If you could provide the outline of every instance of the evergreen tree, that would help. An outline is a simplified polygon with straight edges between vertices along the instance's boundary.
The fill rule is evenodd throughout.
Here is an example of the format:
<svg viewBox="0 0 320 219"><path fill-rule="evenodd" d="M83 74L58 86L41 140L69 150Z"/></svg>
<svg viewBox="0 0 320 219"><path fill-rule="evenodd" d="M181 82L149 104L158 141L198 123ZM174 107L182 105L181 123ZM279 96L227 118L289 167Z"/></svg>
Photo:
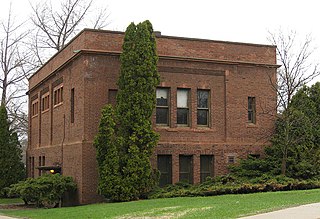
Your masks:
<svg viewBox="0 0 320 219"><path fill-rule="evenodd" d="M121 64L120 75L118 83L119 88L119 92L117 96L117 112L119 124L119 131L118 135L122 140L120 153L122 158L120 163L121 167L124 186L128 192L128 199L131 200L138 198L151 190L155 183L150 161L153 150L157 143L158 135L152 130L151 117L155 106L156 96L155 98L156 87L159 83L160 77L157 71L157 63L158 59L156 51L156 43L151 23L148 21L136 25L132 22L127 28L124 40L123 51L120 58Z"/></svg>
<svg viewBox="0 0 320 219"><path fill-rule="evenodd" d="M12 184L16 183L24 178L25 172L24 165L21 160L22 156L21 154L22 152L20 144L18 138L17 134L10 129L10 123L8 119L7 112L4 106L0 106L0 167L1 165L0 172L0 192L4 188Z"/></svg>
<svg viewBox="0 0 320 219"><path fill-rule="evenodd" d="M111 105L106 105L102 110L98 133L95 138L94 145L96 147L97 155L98 168L99 178L98 193L108 198L114 200L119 200L119 187L121 178L119 172L119 160L118 151L116 143L115 126L116 124L114 120L114 111Z"/></svg>
<svg viewBox="0 0 320 219"><path fill-rule="evenodd" d="M99 128L99 132L95 140L95 145L97 149L97 159L99 167L99 193L115 201L124 201L135 200L143 196L151 190L156 183L157 177L151 166L150 159L159 137L152 128L151 118L156 102L156 87L159 83L160 77L157 71L157 65L158 57L156 53L156 42L153 32L152 24L148 20L137 25L131 23L127 28L124 39L123 47L123 51L120 57L121 64L119 80L118 81L119 91L117 95L117 103L114 115L111 105L103 109Z"/></svg>

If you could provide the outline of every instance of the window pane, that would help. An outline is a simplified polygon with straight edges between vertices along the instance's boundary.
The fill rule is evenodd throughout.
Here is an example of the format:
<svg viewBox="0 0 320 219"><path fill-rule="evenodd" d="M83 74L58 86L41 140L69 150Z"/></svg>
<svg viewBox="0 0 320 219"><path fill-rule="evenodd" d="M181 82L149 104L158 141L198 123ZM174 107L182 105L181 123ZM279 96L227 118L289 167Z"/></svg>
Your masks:
<svg viewBox="0 0 320 219"><path fill-rule="evenodd" d="M156 91L157 106L168 106L168 89L162 88L157 88Z"/></svg>
<svg viewBox="0 0 320 219"><path fill-rule="evenodd" d="M172 159L171 155L158 155L158 169L160 172L159 186L161 187L172 183Z"/></svg>
<svg viewBox="0 0 320 219"><path fill-rule="evenodd" d="M184 89L178 89L177 92L177 107L180 108L188 108L188 90Z"/></svg>
<svg viewBox="0 0 320 219"><path fill-rule="evenodd" d="M159 124L168 124L168 108L156 108L156 123Z"/></svg>
<svg viewBox="0 0 320 219"><path fill-rule="evenodd" d="M213 175L213 155L201 155L200 158L200 167L201 179L201 183L205 181L208 176L212 177Z"/></svg>
<svg viewBox="0 0 320 219"><path fill-rule="evenodd" d="M198 109L197 112L197 124L200 125L208 125L208 110L206 109Z"/></svg>
<svg viewBox="0 0 320 219"><path fill-rule="evenodd" d="M198 90L198 108L208 108L208 101L209 95L209 91L202 90Z"/></svg>
<svg viewBox="0 0 320 219"><path fill-rule="evenodd" d="M188 124L188 114L189 110L184 108L180 108L182 109L177 109L177 124Z"/></svg>
<svg viewBox="0 0 320 219"><path fill-rule="evenodd" d="M180 156L179 159L179 180L182 181L186 181L190 183L191 184L193 183L193 179L192 156Z"/></svg>

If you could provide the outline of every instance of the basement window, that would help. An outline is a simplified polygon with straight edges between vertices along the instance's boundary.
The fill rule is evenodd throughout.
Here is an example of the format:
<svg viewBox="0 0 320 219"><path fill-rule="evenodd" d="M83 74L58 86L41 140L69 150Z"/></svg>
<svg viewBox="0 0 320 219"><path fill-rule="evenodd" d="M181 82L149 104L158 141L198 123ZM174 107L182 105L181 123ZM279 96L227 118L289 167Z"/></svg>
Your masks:
<svg viewBox="0 0 320 219"><path fill-rule="evenodd" d="M213 162L214 158L213 155L200 155L200 182L202 183L206 181L207 177L213 177Z"/></svg>
<svg viewBox="0 0 320 219"><path fill-rule="evenodd" d="M157 157L157 161L158 169L160 173L159 186L162 187L169 184L172 184L172 156L170 155L158 155Z"/></svg>
<svg viewBox="0 0 320 219"><path fill-rule="evenodd" d="M228 156L227 160L228 164L234 164L235 162L235 156Z"/></svg>
<svg viewBox="0 0 320 219"><path fill-rule="evenodd" d="M192 155L180 155L179 158L179 181L182 182L180 181L186 182L190 184L193 184L193 159Z"/></svg>

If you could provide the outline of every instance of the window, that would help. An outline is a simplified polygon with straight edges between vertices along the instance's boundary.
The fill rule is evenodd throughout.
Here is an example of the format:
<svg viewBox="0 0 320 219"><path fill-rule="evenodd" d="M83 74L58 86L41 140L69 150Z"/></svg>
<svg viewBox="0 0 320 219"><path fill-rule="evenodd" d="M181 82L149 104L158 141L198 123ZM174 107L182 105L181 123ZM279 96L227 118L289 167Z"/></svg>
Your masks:
<svg viewBox="0 0 320 219"><path fill-rule="evenodd" d="M178 89L177 92L177 124L188 125L189 117L189 90L187 89Z"/></svg>
<svg viewBox="0 0 320 219"><path fill-rule="evenodd" d="M190 155L180 155L179 158L179 181L185 181L191 184L193 183L193 165L192 156Z"/></svg>
<svg viewBox="0 0 320 219"><path fill-rule="evenodd" d="M34 178L34 157L32 157L31 162L31 177Z"/></svg>
<svg viewBox="0 0 320 219"><path fill-rule="evenodd" d="M197 124L203 126L209 126L209 91L207 90L198 90L197 93Z"/></svg>
<svg viewBox="0 0 320 219"><path fill-rule="evenodd" d="M167 88L157 88L156 91L156 124L165 125L169 125L169 103L168 99L169 95L169 89Z"/></svg>
<svg viewBox="0 0 320 219"><path fill-rule="evenodd" d="M256 123L256 101L255 97L248 97L248 122L251 123Z"/></svg>
<svg viewBox="0 0 320 219"><path fill-rule="evenodd" d="M227 160L229 164L234 164L235 162L235 156L228 156L228 160Z"/></svg>
<svg viewBox="0 0 320 219"><path fill-rule="evenodd" d="M159 186L161 187L166 185L168 184L172 184L172 156L170 155L158 155L157 160L158 169L160 172Z"/></svg>
<svg viewBox="0 0 320 219"><path fill-rule="evenodd" d="M57 86L54 90L54 106L61 104L63 101L63 86L61 85L62 86Z"/></svg>
<svg viewBox="0 0 320 219"><path fill-rule="evenodd" d="M206 178L209 177L213 177L213 155L200 155L200 177L201 183L206 181Z"/></svg>
<svg viewBox="0 0 320 219"><path fill-rule="evenodd" d="M38 167L39 167L41 167L42 163L42 158L43 157L39 156L39 163ZM42 172L40 168L38 170L39 173L38 174L40 177Z"/></svg>
<svg viewBox="0 0 320 219"><path fill-rule="evenodd" d="M39 106L38 101L39 100L36 100L32 102L31 115L31 116L35 116L38 115Z"/></svg>
<svg viewBox="0 0 320 219"><path fill-rule="evenodd" d="M45 111L49 109L49 93L46 93L48 94L44 94L42 97L41 102L41 107L42 111Z"/></svg>
<svg viewBox="0 0 320 219"><path fill-rule="evenodd" d="M114 106L116 105L116 101L117 91L116 89L109 89L108 94L108 103Z"/></svg>
<svg viewBox="0 0 320 219"><path fill-rule="evenodd" d="M74 123L74 88L72 88L71 91L70 104L71 104L70 108L71 118L71 123Z"/></svg>

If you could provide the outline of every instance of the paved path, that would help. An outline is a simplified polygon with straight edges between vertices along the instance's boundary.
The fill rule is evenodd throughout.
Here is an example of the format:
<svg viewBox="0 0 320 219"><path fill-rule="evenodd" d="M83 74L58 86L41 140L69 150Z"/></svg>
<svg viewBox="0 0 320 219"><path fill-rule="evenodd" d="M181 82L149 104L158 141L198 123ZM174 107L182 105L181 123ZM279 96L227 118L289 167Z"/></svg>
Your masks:
<svg viewBox="0 0 320 219"><path fill-rule="evenodd" d="M294 207L280 210L272 212L256 215L240 218L243 219L320 219L320 203L313 203L315 204L311 204Z"/></svg>
<svg viewBox="0 0 320 219"><path fill-rule="evenodd" d="M0 215L0 219L16 219L11 217Z"/></svg>

